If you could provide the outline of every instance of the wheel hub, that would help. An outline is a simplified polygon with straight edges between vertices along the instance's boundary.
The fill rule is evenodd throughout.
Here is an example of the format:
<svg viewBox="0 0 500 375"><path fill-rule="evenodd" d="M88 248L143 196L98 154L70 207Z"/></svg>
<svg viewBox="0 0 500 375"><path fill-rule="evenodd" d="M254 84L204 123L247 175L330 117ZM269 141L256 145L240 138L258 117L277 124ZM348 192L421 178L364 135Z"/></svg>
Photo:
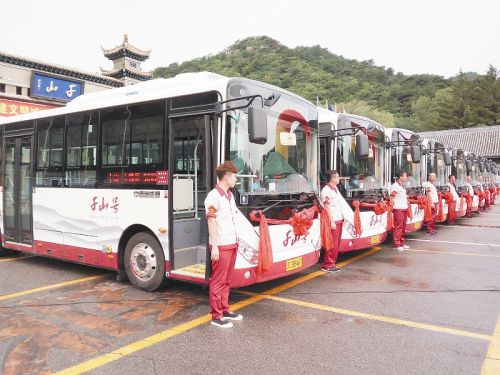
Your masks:
<svg viewBox="0 0 500 375"><path fill-rule="evenodd" d="M137 277L142 280L149 280L155 273L157 264L155 255L153 250L148 244L144 243L139 243L132 249L130 261L132 270Z"/></svg>

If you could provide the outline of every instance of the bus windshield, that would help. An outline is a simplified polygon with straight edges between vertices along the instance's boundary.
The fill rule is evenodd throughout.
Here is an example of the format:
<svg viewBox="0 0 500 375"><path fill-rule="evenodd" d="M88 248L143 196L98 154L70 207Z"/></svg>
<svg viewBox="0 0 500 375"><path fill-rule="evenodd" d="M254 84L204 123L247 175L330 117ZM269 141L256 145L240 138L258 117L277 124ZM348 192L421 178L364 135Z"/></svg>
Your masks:
<svg viewBox="0 0 500 375"><path fill-rule="evenodd" d="M397 173L401 171L406 172L408 178L407 183L407 187L413 188L421 186L421 163L413 163L411 157L410 146L406 145L400 145L402 146L397 146L393 149L394 155L394 162L393 167L395 172Z"/></svg>
<svg viewBox="0 0 500 375"><path fill-rule="evenodd" d="M445 186L447 182L444 159L444 155L440 152L431 153L431 157L428 158L428 173L436 173L436 180L435 184L438 186Z"/></svg>
<svg viewBox="0 0 500 375"><path fill-rule="evenodd" d="M383 130L375 126L370 126L370 130L366 130L369 141L369 153L367 157L363 158L357 158L355 153L356 139L354 135L340 135L338 138L338 157L340 168L341 179L345 179L345 189L353 191L360 191L374 189L379 189L383 188L385 146ZM365 128L369 125L368 121L356 118L343 117L339 119L339 132L343 132L347 129L360 127Z"/></svg>
<svg viewBox="0 0 500 375"><path fill-rule="evenodd" d="M465 179L465 168L464 161L462 160L457 160L456 173L456 181L458 186L460 186L464 185Z"/></svg>
<svg viewBox="0 0 500 375"><path fill-rule="evenodd" d="M471 176L473 184L477 184L478 182L478 169L479 169L478 165L476 161L473 161L472 168Z"/></svg>
<svg viewBox="0 0 500 375"><path fill-rule="evenodd" d="M463 156L463 151L457 151L456 155L456 159L453 161L452 166L452 174L455 175L456 179L456 185L459 186L463 186L465 182L465 164Z"/></svg>
<svg viewBox="0 0 500 375"><path fill-rule="evenodd" d="M265 106L267 113L267 140L265 144L257 144L249 142L248 121L248 112L246 108L232 110L228 112L227 122L229 127L229 153L231 161L237 166L238 181L236 187L239 192L252 195L267 194L305 193L317 192L318 156L317 158L318 134L316 123L317 115L315 107L306 102L289 95L281 93L279 100L270 107ZM247 82L235 81L229 88L229 96L238 97L258 94L266 98L274 93L266 87L253 86ZM245 104L246 100L237 100L229 105L235 107ZM261 106L261 100L257 97L252 105Z"/></svg>

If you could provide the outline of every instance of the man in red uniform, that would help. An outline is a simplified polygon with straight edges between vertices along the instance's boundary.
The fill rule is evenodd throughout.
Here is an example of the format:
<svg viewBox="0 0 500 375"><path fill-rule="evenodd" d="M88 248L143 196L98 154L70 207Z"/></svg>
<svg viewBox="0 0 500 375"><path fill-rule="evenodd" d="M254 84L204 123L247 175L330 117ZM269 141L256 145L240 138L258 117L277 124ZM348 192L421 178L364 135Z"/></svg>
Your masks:
<svg viewBox="0 0 500 375"><path fill-rule="evenodd" d="M237 242L236 223L239 212L230 189L235 186L237 168L232 162L226 161L215 169L218 180L218 184L208 194L205 200L205 206L207 218L212 265L212 271L209 289L209 300L212 319L211 324L223 328L230 328L234 325L229 320L242 320L242 315L231 312L229 304L230 280L235 264L238 246Z"/></svg>
<svg viewBox="0 0 500 375"><path fill-rule="evenodd" d="M456 178L454 175L449 175L449 179L447 184L448 186L449 191L452 193L454 202L455 210L455 211L459 211L460 209L460 198L457 193L456 190L455 186ZM455 224L455 217L457 216L450 215L450 206L448 209L448 222L451 226Z"/></svg>
<svg viewBox="0 0 500 375"><path fill-rule="evenodd" d="M471 184L472 180L471 176L469 175L467 175L465 185L467 189L467 192L470 194L471 198L471 202L473 201L474 193L475 195L474 190ZM471 205L467 205L466 213L466 217L468 218L472 218L472 202Z"/></svg>
<svg viewBox="0 0 500 375"><path fill-rule="evenodd" d="M338 190L337 186L340 180L338 172L334 170L330 170L326 172L328 184L321 190L321 196L322 202L329 215L331 226L334 248L330 249L325 249L324 261L321 268L322 271L331 273L340 271L340 269L335 266L338 255L342 231L343 219L342 209L341 209L343 197Z"/></svg>
<svg viewBox="0 0 500 375"><path fill-rule="evenodd" d="M431 209L432 214L432 218L427 224L427 234L433 236L437 234L435 227L436 220L438 212L439 202L439 198L437 190L433 182L436 180L436 173L429 173L428 177L428 181L424 182L423 185L427 197L431 203L432 211Z"/></svg>
<svg viewBox="0 0 500 375"><path fill-rule="evenodd" d="M408 206L408 199L405 187L404 186L407 180L407 174L404 172L399 172L397 181L390 187L390 195L392 203L394 223L393 226L393 245L395 250L402 251L409 249L409 246L404 243L404 236L406 225Z"/></svg>

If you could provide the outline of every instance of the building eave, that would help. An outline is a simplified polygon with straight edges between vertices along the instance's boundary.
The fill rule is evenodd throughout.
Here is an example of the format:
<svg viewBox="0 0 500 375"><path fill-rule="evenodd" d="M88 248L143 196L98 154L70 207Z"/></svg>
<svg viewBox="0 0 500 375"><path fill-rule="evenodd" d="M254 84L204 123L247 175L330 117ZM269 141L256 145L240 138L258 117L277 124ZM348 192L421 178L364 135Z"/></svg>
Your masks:
<svg viewBox="0 0 500 375"><path fill-rule="evenodd" d="M153 73L151 72L138 72L127 69L115 69L117 70L107 71L102 70L102 74L106 76L112 77L116 79L127 77L143 81L151 79L153 77Z"/></svg>
<svg viewBox="0 0 500 375"><path fill-rule="evenodd" d="M82 71L54 64L46 63L0 51L0 62L28 68L38 71L50 73L82 80L106 85L114 87L119 87L123 86L123 82L110 77L100 75Z"/></svg>

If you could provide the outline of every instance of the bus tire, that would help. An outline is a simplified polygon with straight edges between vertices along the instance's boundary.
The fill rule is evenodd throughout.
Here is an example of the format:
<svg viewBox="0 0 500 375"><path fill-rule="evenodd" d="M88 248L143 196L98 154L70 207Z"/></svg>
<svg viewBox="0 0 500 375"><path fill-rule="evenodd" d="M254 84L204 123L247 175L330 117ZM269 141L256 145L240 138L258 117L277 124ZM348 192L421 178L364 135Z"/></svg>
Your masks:
<svg viewBox="0 0 500 375"><path fill-rule="evenodd" d="M7 254L7 249L3 248L0 244L0 256L3 256Z"/></svg>
<svg viewBox="0 0 500 375"><path fill-rule="evenodd" d="M126 273L131 283L139 289L147 291L153 291L162 286L165 280L165 261L163 251L160 245L155 237L148 233L141 232L132 236L128 242L125 249L125 255L124 260Z"/></svg>

